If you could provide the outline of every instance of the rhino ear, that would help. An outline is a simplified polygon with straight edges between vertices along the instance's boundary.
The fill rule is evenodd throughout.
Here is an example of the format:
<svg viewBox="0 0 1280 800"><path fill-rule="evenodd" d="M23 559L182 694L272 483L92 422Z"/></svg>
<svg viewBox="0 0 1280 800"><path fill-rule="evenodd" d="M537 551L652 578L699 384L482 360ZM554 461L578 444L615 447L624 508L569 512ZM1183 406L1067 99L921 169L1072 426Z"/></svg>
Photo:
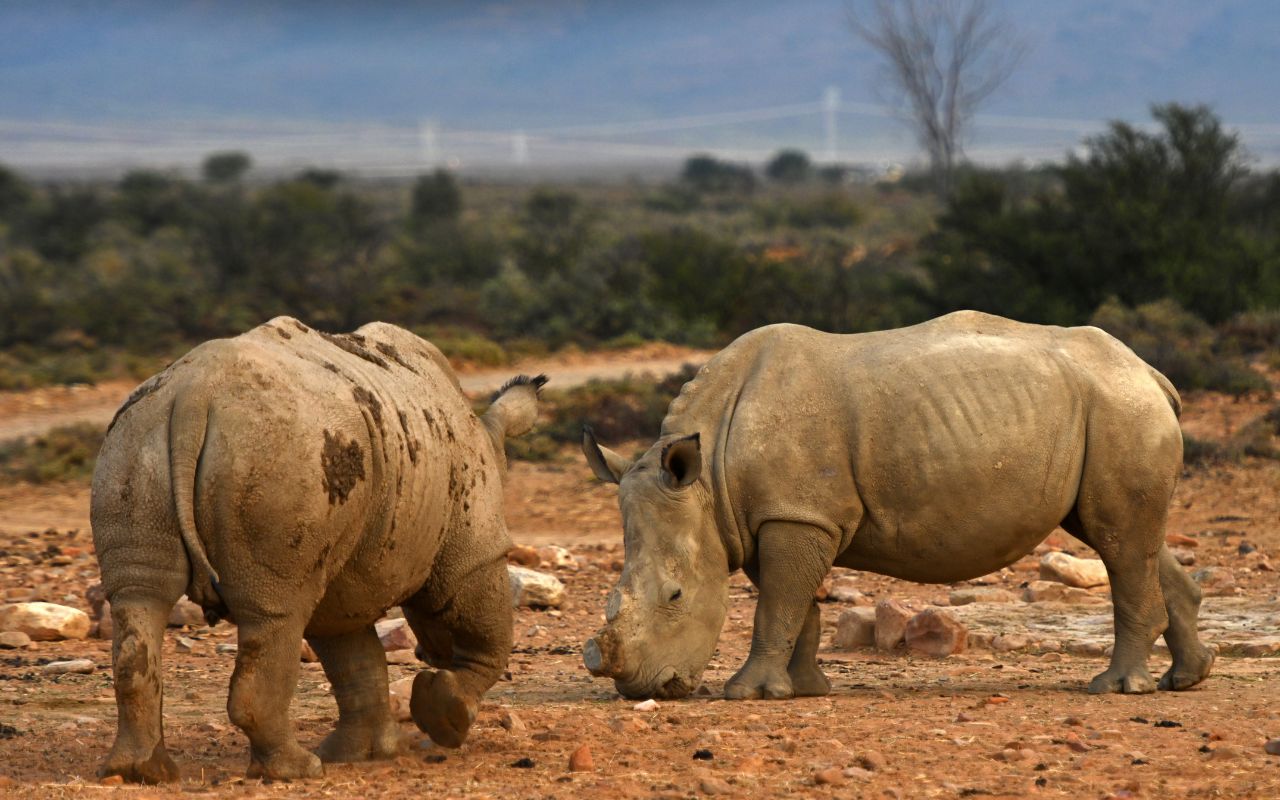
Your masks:
<svg viewBox="0 0 1280 800"><path fill-rule="evenodd" d="M590 426L584 424L582 448L587 461L596 476L603 481L617 484L625 472L632 466L632 462L612 451L599 445Z"/></svg>
<svg viewBox="0 0 1280 800"><path fill-rule="evenodd" d="M672 488L684 488L695 482L701 473L702 463L699 432L672 442L664 448L661 460L664 477Z"/></svg>

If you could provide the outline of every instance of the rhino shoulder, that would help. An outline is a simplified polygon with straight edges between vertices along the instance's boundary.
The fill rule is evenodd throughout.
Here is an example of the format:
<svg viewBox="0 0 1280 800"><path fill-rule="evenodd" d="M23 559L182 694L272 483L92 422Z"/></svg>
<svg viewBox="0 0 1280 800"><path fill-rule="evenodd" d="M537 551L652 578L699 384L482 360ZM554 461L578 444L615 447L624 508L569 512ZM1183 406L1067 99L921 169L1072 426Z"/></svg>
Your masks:
<svg viewBox="0 0 1280 800"><path fill-rule="evenodd" d="M399 326L379 321L375 321L360 327L355 334L366 338L378 352L391 361L422 375L423 367L432 367L439 370L460 393L461 388L454 369L442 352L434 344Z"/></svg>

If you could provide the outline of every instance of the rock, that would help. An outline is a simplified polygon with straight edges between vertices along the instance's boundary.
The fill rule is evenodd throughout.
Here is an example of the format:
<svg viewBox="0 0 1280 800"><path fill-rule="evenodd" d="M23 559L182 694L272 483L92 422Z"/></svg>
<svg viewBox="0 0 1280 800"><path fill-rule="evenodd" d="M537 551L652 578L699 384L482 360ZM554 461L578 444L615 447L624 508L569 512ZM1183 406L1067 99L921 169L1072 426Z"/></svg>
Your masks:
<svg viewBox="0 0 1280 800"><path fill-rule="evenodd" d="M1199 540L1189 536L1181 534L1167 534L1165 538L1168 545L1172 547L1197 548L1200 544Z"/></svg>
<svg viewBox="0 0 1280 800"><path fill-rule="evenodd" d="M907 624L913 615L912 611L900 602L887 598L879 601L875 607L875 643L877 648L883 650L893 650L903 643L905 639Z"/></svg>
<svg viewBox="0 0 1280 800"><path fill-rule="evenodd" d="M860 607L843 611L838 619L832 642L834 648L840 650L848 650L856 647L871 646L875 645L876 615L875 608Z"/></svg>
<svg viewBox="0 0 1280 800"><path fill-rule="evenodd" d="M385 655L385 659L387 664L411 666L415 666L420 663L414 650L402 649L401 650L387 651Z"/></svg>
<svg viewBox="0 0 1280 800"><path fill-rule="evenodd" d="M1236 581L1233 574L1226 568L1212 566L1203 568L1192 573L1191 577L1199 584L1204 596L1234 596L1237 592Z"/></svg>
<svg viewBox="0 0 1280 800"><path fill-rule="evenodd" d="M1272 755L1280 756L1280 738L1268 740L1264 745L1264 751L1269 754Z"/></svg>
<svg viewBox="0 0 1280 800"><path fill-rule="evenodd" d="M647 712L655 711L660 707L656 700L650 698L634 705L633 707L634 711Z"/></svg>
<svg viewBox="0 0 1280 800"><path fill-rule="evenodd" d="M0 634L0 648L5 649L17 649L27 647L32 641L31 637L27 634L21 631L7 631Z"/></svg>
<svg viewBox="0 0 1280 800"><path fill-rule="evenodd" d="M951 591L949 595L949 604L954 607L976 603L1012 603L1017 601L1018 597L1008 590L997 587L977 586L979 587L963 587Z"/></svg>
<svg viewBox="0 0 1280 800"><path fill-rule="evenodd" d="M564 600L564 585L556 577L520 566L508 565L508 569L512 596L512 606L517 607L525 606L535 608L559 607Z"/></svg>
<svg viewBox="0 0 1280 800"><path fill-rule="evenodd" d="M594 770L594 764L589 744L583 744L571 753L568 763L568 770L571 772L589 772Z"/></svg>
<svg viewBox="0 0 1280 800"><path fill-rule="evenodd" d="M870 771L883 771L887 763L885 757L877 751L868 751L857 758L858 765L863 768Z"/></svg>
<svg viewBox="0 0 1280 800"><path fill-rule="evenodd" d="M405 619L401 618L394 619L383 619L375 623L375 630L385 652L416 649L418 643L415 635Z"/></svg>
<svg viewBox="0 0 1280 800"><path fill-rule="evenodd" d="M855 576L845 575L833 579L828 590L827 598L832 601L862 604L866 602L867 598L858 588L858 582Z"/></svg>
<svg viewBox="0 0 1280 800"><path fill-rule="evenodd" d="M94 638L106 640L113 640L114 630L114 622L111 612L111 607L109 601L103 601L100 610L100 615L91 630L91 634Z"/></svg>
<svg viewBox="0 0 1280 800"><path fill-rule="evenodd" d="M238 653L238 645L231 643L221 643L215 646L215 653L226 655L234 655Z"/></svg>
<svg viewBox="0 0 1280 800"><path fill-rule="evenodd" d="M998 652L1009 652L1027 649L1032 642L1028 636L1020 634L1001 634L993 638L991 645L991 650Z"/></svg>
<svg viewBox="0 0 1280 800"><path fill-rule="evenodd" d="M41 666L41 672L47 675L70 674L91 674L95 669L94 662L88 659L75 659L77 660L55 661Z"/></svg>
<svg viewBox="0 0 1280 800"><path fill-rule="evenodd" d="M502 708L499 713L499 725L509 732L516 735L520 735L527 732L527 724L515 712L506 708Z"/></svg>
<svg viewBox="0 0 1280 800"><path fill-rule="evenodd" d="M1180 565L1187 566L1195 565L1196 560L1196 555L1192 550L1185 548L1175 547L1170 549L1171 553Z"/></svg>
<svg viewBox="0 0 1280 800"><path fill-rule="evenodd" d="M91 624L90 618L85 612L66 606L43 602L14 603L0 608L0 631L21 631L36 641L55 641L67 639L83 639L87 637Z"/></svg>
<svg viewBox="0 0 1280 800"><path fill-rule="evenodd" d="M527 567L538 567L541 563L541 557L537 550L533 547L525 545L515 545L507 553L508 562L517 565Z"/></svg>
<svg viewBox="0 0 1280 800"><path fill-rule="evenodd" d="M1040 580L1031 582L1024 588L1023 599L1027 602L1061 602L1069 604L1103 604L1107 602L1106 598L1091 593L1086 590L1051 581Z"/></svg>
<svg viewBox="0 0 1280 800"><path fill-rule="evenodd" d="M1044 555L1040 562L1040 575L1042 579L1059 582L1073 587L1086 588L1105 585L1109 582L1106 569L1102 561L1097 559L1085 559L1077 558L1061 552L1052 552Z"/></svg>
<svg viewBox="0 0 1280 800"><path fill-rule="evenodd" d="M196 642L193 640L179 635L176 639L175 647L178 652L185 653L192 653L196 648Z"/></svg>
<svg viewBox="0 0 1280 800"><path fill-rule="evenodd" d="M171 610L168 619L168 627L200 627L206 624L203 609L183 595Z"/></svg>
<svg viewBox="0 0 1280 800"><path fill-rule="evenodd" d="M967 643L968 632L966 626L950 612L938 607L930 607L911 618L906 627L904 639L908 647L915 651L936 657L943 657L964 651Z"/></svg>
<svg viewBox="0 0 1280 800"><path fill-rule="evenodd" d="M577 570L579 566L577 558L566 548L554 545L547 545L538 548L537 553L542 564L561 569Z"/></svg>
<svg viewBox="0 0 1280 800"><path fill-rule="evenodd" d="M399 679L389 684L389 699L392 718L401 722L411 720L410 705L414 676Z"/></svg>
<svg viewBox="0 0 1280 800"><path fill-rule="evenodd" d="M814 781L816 785L839 785L844 783L845 777L842 770L838 767L830 767L814 772Z"/></svg>

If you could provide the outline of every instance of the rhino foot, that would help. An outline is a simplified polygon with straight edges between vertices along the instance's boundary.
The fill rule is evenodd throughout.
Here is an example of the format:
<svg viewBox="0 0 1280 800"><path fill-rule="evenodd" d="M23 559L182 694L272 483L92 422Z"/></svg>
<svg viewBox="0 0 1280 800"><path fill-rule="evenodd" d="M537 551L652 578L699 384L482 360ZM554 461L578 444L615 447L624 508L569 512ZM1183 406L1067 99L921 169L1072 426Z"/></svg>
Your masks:
<svg viewBox="0 0 1280 800"><path fill-rule="evenodd" d="M749 662L725 684L725 698L731 700L754 699L789 699L797 695L790 676L785 669L756 668Z"/></svg>
<svg viewBox="0 0 1280 800"><path fill-rule="evenodd" d="M455 748L464 742L477 713L477 703L466 694L453 672L424 670L415 677L410 702L411 716L420 729L428 734L432 741L441 746Z"/></svg>
<svg viewBox="0 0 1280 800"><path fill-rule="evenodd" d="M813 664L802 668L793 666L788 669L788 674L790 678L795 697L808 697L827 696L831 690L831 685L829 680L817 665Z"/></svg>
<svg viewBox="0 0 1280 800"><path fill-rule="evenodd" d="M324 763L346 763L394 758L399 753L399 732L394 723L387 719L380 724L376 723L365 725L339 725L325 739L317 749L316 753Z"/></svg>
<svg viewBox="0 0 1280 800"><path fill-rule="evenodd" d="M127 782L147 784L154 784L175 782L179 780L179 771L173 759L169 755L161 742L144 758L135 753L122 752L118 743L98 771L98 778L120 775Z"/></svg>
<svg viewBox="0 0 1280 800"><path fill-rule="evenodd" d="M1113 667L1093 678L1088 689L1090 694L1120 693L1131 694L1144 694L1154 692L1156 688L1156 683L1148 671L1143 667L1125 670Z"/></svg>
<svg viewBox="0 0 1280 800"><path fill-rule="evenodd" d="M1212 668L1215 658L1214 653L1206 647L1199 647L1200 652L1192 659L1176 659L1173 665L1162 676L1158 685L1159 690L1166 690L1179 691L1191 688L1207 678Z"/></svg>
<svg viewBox="0 0 1280 800"><path fill-rule="evenodd" d="M278 780L288 780L323 777L324 769L320 759L314 754L304 749L294 742L266 756L252 752L250 763L245 776L250 779L263 778Z"/></svg>

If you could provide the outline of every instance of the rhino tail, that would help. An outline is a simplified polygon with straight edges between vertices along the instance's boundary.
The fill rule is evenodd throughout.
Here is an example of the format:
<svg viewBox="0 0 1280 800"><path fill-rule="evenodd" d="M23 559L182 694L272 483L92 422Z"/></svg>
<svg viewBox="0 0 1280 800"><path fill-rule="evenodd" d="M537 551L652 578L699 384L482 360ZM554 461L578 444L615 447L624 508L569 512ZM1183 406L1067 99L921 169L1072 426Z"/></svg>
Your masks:
<svg viewBox="0 0 1280 800"><path fill-rule="evenodd" d="M195 524L194 501L197 468L207 432L209 410L206 403L187 392L179 392L171 412L169 428L169 450L171 486L180 533L191 565L191 577L187 594L192 601L204 607L223 605L219 588L219 577L209 560Z"/></svg>
<svg viewBox="0 0 1280 800"><path fill-rule="evenodd" d="M1176 416L1180 418L1182 411L1182 402L1179 394L1171 381L1159 371L1152 367L1148 366L1148 370L1153 378L1163 391Z"/></svg>

